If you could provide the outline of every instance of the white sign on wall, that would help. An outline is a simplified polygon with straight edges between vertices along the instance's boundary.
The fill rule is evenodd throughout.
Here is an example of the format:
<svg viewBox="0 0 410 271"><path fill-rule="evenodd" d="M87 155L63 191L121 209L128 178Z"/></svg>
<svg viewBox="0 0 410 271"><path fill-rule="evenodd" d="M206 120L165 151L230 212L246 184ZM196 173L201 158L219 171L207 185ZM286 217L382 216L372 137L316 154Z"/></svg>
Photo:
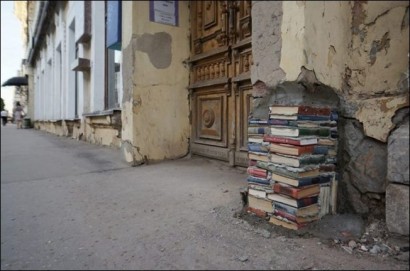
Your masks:
<svg viewBox="0 0 410 271"><path fill-rule="evenodd" d="M150 3L150 21L169 25L178 26L178 1L157 1L151 0Z"/></svg>

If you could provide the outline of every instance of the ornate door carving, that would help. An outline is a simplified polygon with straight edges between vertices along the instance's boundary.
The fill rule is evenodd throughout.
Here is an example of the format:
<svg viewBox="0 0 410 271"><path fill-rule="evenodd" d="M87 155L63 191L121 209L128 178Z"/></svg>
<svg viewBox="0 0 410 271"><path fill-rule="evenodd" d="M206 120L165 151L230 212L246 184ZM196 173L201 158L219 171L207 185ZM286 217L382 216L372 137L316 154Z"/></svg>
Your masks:
<svg viewBox="0 0 410 271"><path fill-rule="evenodd" d="M191 1L191 43L190 76L191 119L192 127L191 148L193 153L227 161L232 165L247 166L247 117L251 109L251 96L250 67L252 62L251 45L251 1Z"/></svg>

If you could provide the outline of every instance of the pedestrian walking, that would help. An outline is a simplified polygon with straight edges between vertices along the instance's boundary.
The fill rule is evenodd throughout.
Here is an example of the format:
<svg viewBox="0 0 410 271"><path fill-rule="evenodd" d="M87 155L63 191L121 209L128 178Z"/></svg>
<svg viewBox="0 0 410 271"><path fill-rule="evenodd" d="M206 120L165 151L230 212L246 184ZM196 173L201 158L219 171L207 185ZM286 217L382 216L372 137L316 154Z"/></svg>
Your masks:
<svg viewBox="0 0 410 271"><path fill-rule="evenodd" d="M8 112L8 111L4 109L5 110L1 111L1 115L3 127L4 126L7 124Z"/></svg>
<svg viewBox="0 0 410 271"><path fill-rule="evenodd" d="M16 105L14 109L14 118L16 122L17 126L17 130L18 129L22 128L22 118L24 117L24 113L23 108L20 104L20 102L16 102Z"/></svg>

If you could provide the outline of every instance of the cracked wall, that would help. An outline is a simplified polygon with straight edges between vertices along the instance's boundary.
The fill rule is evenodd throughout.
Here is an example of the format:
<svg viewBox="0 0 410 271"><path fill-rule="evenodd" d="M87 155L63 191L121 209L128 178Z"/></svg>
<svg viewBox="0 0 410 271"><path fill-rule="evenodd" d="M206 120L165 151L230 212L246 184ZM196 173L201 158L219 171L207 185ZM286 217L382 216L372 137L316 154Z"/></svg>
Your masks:
<svg viewBox="0 0 410 271"><path fill-rule="evenodd" d="M188 2L179 2L179 26L172 26L156 23L149 21L149 2L124 2L123 11L123 25L131 26L123 29L123 83L124 91L122 120L123 124L122 133L122 150L125 160L133 165L167 159L173 159L184 156L188 153L190 132L189 119L189 104L187 87L189 83L189 68L183 64L189 56L189 13Z"/></svg>
<svg viewBox="0 0 410 271"><path fill-rule="evenodd" d="M257 89L263 84L268 88L267 95L271 95L272 100L254 97L255 114L263 114L269 102L276 101L281 97L296 102L300 100L299 95L291 94L296 84L315 99L318 88L336 94L339 99L340 120L343 126L340 142L344 152L340 162L343 169L338 198L340 211L354 211L360 213L374 213L382 215L384 211L383 205L387 184L387 157L389 150L386 143L391 133L408 120L408 114L398 113L409 108L408 80L409 68L408 2L394 1L320 1L286 1L279 3L260 1L252 1L253 47L254 62L252 66L252 81L254 85L254 94L265 92ZM271 61L263 61L263 53L268 58L276 58ZM280 37L275 37L274 33L280 33Z"/></svg>

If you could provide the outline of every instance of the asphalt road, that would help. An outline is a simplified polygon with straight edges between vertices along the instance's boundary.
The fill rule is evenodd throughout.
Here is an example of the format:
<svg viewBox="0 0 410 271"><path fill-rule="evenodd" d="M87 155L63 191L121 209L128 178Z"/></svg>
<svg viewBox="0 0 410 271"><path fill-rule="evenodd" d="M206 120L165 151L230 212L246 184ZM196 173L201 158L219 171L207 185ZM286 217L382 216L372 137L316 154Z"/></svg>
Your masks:
<svg viewBox="0 0 410 271"><path fill-rule="evenodd" d="M292 238L275 231L269 232L256 228L242 219L233 217L234 212L241 209L240 188L246 186L246 175L243 169L232 168L224 163L203 158L195 157L136 167L130 167L124 163L118 150L93 145L72 139L59 137L31 129L17 129L13 124L1 128L1 269L177 269L365 269L369 270L408 269L408 263L364 255L351 255L339 248L328 247L315 238Z"/></svg>

